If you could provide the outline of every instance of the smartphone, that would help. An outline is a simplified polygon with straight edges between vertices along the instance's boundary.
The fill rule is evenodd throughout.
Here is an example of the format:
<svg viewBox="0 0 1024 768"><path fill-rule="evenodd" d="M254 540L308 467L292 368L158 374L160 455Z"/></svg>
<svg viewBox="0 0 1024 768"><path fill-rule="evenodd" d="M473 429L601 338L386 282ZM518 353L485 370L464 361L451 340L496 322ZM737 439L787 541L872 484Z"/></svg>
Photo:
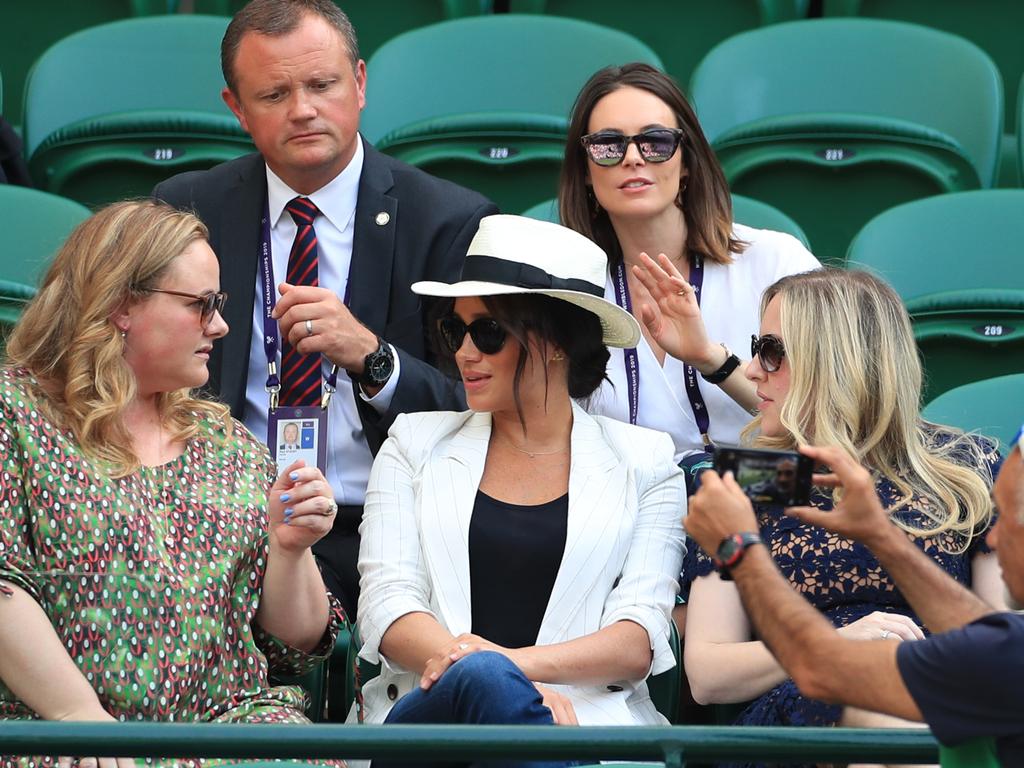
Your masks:
<svg viewBox="0 0 1024 768"><path fill-rule="evenodd" d="M736 480L754 504L779 506L802 506L808 504L814 463L811 458L795 452L740 448L720 448L714 454L714 468L720 475L727 471L732 471Z"/></svg>

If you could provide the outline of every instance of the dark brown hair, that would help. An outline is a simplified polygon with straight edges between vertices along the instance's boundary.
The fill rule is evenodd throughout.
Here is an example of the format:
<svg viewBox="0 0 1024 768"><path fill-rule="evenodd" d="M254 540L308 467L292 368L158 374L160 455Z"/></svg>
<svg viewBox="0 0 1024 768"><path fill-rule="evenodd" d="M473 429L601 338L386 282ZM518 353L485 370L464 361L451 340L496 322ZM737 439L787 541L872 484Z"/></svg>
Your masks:
<svg viewBox="0 0 1024 768"><path fill-rule="evenodd" d="M586 134L592 110L603 97L623 87L634 87L655 95L673 111L678 125L684 132L681 148L688 174L676 202L683 212L687 227L686 249L716 263L732 262L731 252L741 253L748 244L733 237L731 196L723 172L700 126L695 113L672 78L648 64L636 62L620 66L610 66L596 72L583 87L574 105L569 127L559 191L559 210L562 223L596 242L609 256L610 266L622 260L621 248L607 213L599 207L587 182L587 156L580 138Z"/></svg>
<svg viewBox="0 0 1024 768"><path fill-rule="evenodd" d="M519 392L521 379L528 359L528 338L531 334L540 347L541 356L545 359L549 345L557 346L564 354L568 364L567 384L570 398L584 399L592 395L606 378L606 369L610 355L604 343L601 323L597 315L572 303L542 294L515 294L480 297L491 315L520 346L514 378L513 392L520 421L525 425ZM442 367L446 372L457 374L453 353L445 346L436 321L433 325L433 343ZM454 299L445 299L435 305L434 314L437 320L452 314Z"/></svg>
<svg viewBox="0 0 1024 768"><path fill-rule="evenodd" d="M337 30L344 42L353 68L357 66L359 59L358 43L354 29L346 14L331 0L253 0L235 14L228 26L221 44L221 63L223 75L228 88L237 96L237 82L234 70L234 64L242 38L249 32L271 36L283 36L296 30L306 14L312 14L320 17Z"/></svg>

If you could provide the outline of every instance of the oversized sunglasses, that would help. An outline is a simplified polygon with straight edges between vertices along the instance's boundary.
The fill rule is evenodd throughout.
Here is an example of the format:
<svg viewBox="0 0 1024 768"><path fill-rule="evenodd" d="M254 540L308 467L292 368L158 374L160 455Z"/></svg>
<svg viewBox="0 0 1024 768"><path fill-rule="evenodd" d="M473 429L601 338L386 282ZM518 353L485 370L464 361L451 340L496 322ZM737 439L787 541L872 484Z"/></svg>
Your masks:
<svg viewBox="0 0 1024 768"><path fill-rule="evenodd" d="M613 132L598 132L582 136L581 141L592 161L599 166L608 167L617 165L623 161L630 143L634 143L643 159L648 162L659 163L666 162L674 155L684 136L684 130L676 128L653 128L631 136Z"/></svg>
<svg viewBox="0 0 1024 768"><path fill-rule="evenodd" d="M751 341L751 358L758 357L761 368L766 372L771 373L779 371L785 355L785 348L783 342L779 337L772 334L767 334L759 337L752 334Z"/></svg>
<svg viewBox="0 0 1024 768"><path fill-rule="evenodd" d="M189 293L162 289L150 288L149 292L160 293L193 299L195 305L200 308L201 318L201 325L205 330L213 319L214 312L223 313L228 296L226 292L210 292L198 295Z"/></svg>
<svg viewBox="0 0 1024 768"><path fill-rule="evenodd" d="M493 318L482 318L475 320L468 325L456 316L449 316L440 320L439 328L442 339L453 355L461 348L466 334L469 334L475 347L483 354L492 355L500 351L504 346L507 336L506 330Z"/></svg>

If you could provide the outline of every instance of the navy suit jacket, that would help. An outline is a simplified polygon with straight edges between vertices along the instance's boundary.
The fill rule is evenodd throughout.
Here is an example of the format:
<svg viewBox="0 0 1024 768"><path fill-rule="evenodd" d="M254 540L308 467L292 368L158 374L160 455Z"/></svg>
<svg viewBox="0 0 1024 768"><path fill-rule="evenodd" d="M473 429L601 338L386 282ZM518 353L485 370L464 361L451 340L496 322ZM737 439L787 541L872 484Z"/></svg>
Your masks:
<svg viewBox="0 0 1024 768"><path fill-rule="evenodd" d="M427 306L409 288L417 280L456 281L470 242L482 217L497 212L496 206L478 193L432 176L376 151L364 141L364 162L358 191L350 281L350 309L358 320L398 349L402 370L389 410L381 415L356 395L366 441L375 454L398 413L434 410L462 410L466 406L462 389L434 368L427 337ZM231 297L224 314L231 333L215 344L211 357L209 389L230 406L234 415L240 418L244 407L258 257L260 221L267 187L263 156L254 153L209 169L177 175L157 186L152 195L181 209L194 211L210 230L210 244L220 261L222 289ZM389 214L386 225L376 223L379 213Z"/></svg>

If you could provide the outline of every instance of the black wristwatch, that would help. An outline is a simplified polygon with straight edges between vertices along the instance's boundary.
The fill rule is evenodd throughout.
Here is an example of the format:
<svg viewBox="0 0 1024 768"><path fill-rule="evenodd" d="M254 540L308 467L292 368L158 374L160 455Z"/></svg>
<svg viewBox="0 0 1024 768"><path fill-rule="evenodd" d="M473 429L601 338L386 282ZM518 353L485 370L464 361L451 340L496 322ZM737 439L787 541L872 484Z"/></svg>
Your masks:
<svg viewBox="0 0 1024 768"><path fill-rule="evenodd" d="M365 387L383 387L387 382L394 371L394 359L391 348L382 338L378 337L378 348L364 358L364 370L358 378L359 383Z"/></svg>
<svg viewBox="0 0 1024 768"><path fill-rule="evenodd" d="M730 569L738 564L743 558L747 549L752 545L764 543L758 533L748 532L743 532L730 535L723 539L713 560L715 566L719 573L722 580L731 581Z"/></svg>
<svg viewBox="0 0 1024 768"><path fill-rule="evenodd" d="M726 380L740 364L740 358L729 350L729 348L723 343L720 345L725 349L727 356L724 362L718 369L711 373L701 375L704 380L712 384L720 384Z"/></svg>

